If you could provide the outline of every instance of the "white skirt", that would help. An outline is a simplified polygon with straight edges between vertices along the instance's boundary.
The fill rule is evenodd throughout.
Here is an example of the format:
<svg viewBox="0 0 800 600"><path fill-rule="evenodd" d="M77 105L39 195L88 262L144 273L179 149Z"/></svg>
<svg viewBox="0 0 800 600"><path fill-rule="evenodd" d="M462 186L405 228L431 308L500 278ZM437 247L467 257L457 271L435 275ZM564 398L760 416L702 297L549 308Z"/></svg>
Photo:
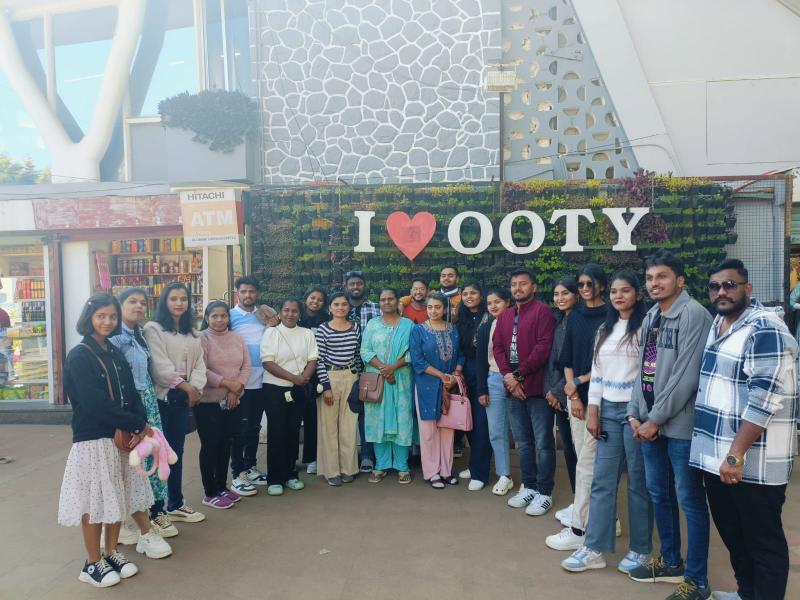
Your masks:
<svg viewBox="0 0 800 600"><path fill-rule="evenodd" d="M81 526L83 514L87 514L90 523L114 523L123 521L132 513L149 509L155 500L148 480L128 464L128 455L119 451L110 437L73 443L67 460L59 498L58 523L65 526Z"/></svg>

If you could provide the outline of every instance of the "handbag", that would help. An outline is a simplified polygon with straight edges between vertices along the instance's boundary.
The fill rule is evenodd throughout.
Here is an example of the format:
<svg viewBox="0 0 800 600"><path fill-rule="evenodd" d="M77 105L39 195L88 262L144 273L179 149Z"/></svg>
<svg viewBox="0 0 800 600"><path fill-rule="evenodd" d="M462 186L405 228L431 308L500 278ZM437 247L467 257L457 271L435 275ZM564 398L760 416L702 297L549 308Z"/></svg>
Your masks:
<svg viewBox="0 0 800 600"><path fill-rule="evenodd" d="M464 431L471 431L473 428L473 422L470 401L467 395L467 391L461 377L456 377L456 381L458 386L458 393L451 393L443 388L442 407L442 413L437 423L438 427Z"/></svg>
<svg viewBox="0 0 800 600"><path fill-rule="evenodd" d="M120 451L127 452L131 452L130 444L133 438L133 433L117 428L114 437L114 444ZM106 376L106 381L110 397L113 401L115 397L112 388L110 374L105 364L95 352L87 344L81 343L78 345L84 347L94 356L101 366Z"/></svg>
<svg viewBox="0 0 800 600"><path fill-rule="evenodd" d="M382 401L384 382L384 377L379 373L369 372L365 372L360 374L358 383L359 387L359 398L360 402L378 403ZM383 363L386 364L391 353L392 344L397 329L399 325L399 322L393 329L384 358Z"/></svg>

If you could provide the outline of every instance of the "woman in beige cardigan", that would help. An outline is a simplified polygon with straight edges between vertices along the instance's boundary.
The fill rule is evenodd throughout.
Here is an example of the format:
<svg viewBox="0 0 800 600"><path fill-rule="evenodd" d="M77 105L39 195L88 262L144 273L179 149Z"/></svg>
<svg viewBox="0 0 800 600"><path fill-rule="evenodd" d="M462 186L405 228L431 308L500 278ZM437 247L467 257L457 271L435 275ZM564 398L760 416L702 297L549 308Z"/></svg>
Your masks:
<svg viewBox="0 0 800 600"><path fill-rule="evenodd" d="M205 520L205 515L194 510L184 503L182 491L182 460L185 436L188 428L190 406L196 405L206 384L206 368L199 338L194 330L189 291L183 283L174 282L167 285L160 296L153 321L144 326L144 335L151 352L151 375L155 387L164 434L168 442L179 458L177 463L171 467L168 483L168 497L166 513L170 521L197 522ZM158 516L164 512L164 501L157 501L151 509L151 519L157 522Z"/></svg>

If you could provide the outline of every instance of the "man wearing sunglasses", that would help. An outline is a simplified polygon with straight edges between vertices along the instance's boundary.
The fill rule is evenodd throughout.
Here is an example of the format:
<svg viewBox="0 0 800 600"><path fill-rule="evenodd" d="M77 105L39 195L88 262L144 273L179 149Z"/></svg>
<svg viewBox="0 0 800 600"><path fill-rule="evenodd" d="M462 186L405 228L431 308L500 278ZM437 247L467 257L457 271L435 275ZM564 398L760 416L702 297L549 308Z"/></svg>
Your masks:
<svg viewBox="0 0 800 600"><path fill-rule="evenodd" d="M738 594L716 592L714 598L727 599L785 598L790 557L780 515L797 445L796 426L798 406L796 377L797 343L781 319L752 298L752 289L744 263L728 258L709 272L709 298L717 313L705 345L695 412L690 464L702 473L711 514L722 539L728 549L738 586Z"/></svg>
<svg viewBox="0 0 800 600"><path fill-rule="evenodd" d="M627 416L635 438L642 442L646 483L653 505L655 521L661 543L661 556L653 557L645 564L630 571L629 576L637 582L667 582L680 584L667 600L707 600L710 596L707 573L710 521L700 472L688 466L694 423L694 409L704 344L712 321L710 314L683 289L685 282L682 262L668 251L660 251L645 260L645 281L648 294L656 303L648 312L641 327L640 344L641 368L634 386ZM686 563L682 560L679 507L686 516L688 533Z"/></svg>

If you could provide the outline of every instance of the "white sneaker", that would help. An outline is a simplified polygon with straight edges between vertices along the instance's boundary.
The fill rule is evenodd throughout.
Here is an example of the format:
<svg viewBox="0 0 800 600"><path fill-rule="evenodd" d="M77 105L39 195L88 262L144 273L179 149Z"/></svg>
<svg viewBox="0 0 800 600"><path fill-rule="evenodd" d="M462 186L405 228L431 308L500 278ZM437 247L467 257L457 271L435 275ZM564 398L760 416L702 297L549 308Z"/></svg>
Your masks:
<svg viewBox="0 0 800 600"><path fill-rule="evenodd" d="M517 493L507 501L509 506L515 508L520 508L527 507L533 500L536 494L535 490L527 489L522 483Z"/></svg>
<svg viewBox="0 0 800 600"><path fill-rule="evenodd" d="M134 529L130 527L124 522L120 530L118 541L119 544L126 545L132 545L137 543L140 533L138 528Z"/></svg>
<svg viewBox="0 0 800 600"><path fill-rule="evenodd" d="M244 480L254 485L260 486L267 485L267 475L261 472L254 467L250 467L247 471L239 474L239 478ZM246 477L242 478L243 473Z"/></svg>
<svg viewBox="0 0 800 600"><path fill-rule="evenodd" d="M192 523L204 521L206 517L203 513L196 511L188 505L184 504L173 511L168 511L167 515L171 521L178 521Z"/></svg>
<svg viewBox="0 0 800 600"><path fill-rule="evenodd" d="M539 516L544 514L552 508L552 497L548 495L544 495L537 492L534 498L527 507L525 511L528 516Z"/></svg>
<svg viewBox="0 0 800 600"><path fill-rule="evenodd" d="M602 553L593 551L585 546L582 546L569 557L560 563L563 569L570 572L582 572L591 569L600 569L606 567L606 562Z"/></svg>
<svg viewBox="0 0 800 600"><path fill-rule="evenodd" d="M711 597L714 600L741 600L741 598L737 592L733 592L713 591Z"/></svg>
<svg viewBox="0 0 800 600"><path fill-rule="evenodd" d="M471 473L470 469L466 469L459 472L459 473L458 477L462 479L471 479Z"/></svg>
<svg viewBox="0 0 800 600"><path fill-rule="evenodd" d="M468 490L471 491L478 491L484 488L484 482L475 479L471 479L468 485Z"/></svg>
<svg viewBox="0 0 800 600"><path fill-rule="evenodd" d="M620 537L622 533L622 531L621 524L619 519L616 519L615 528L615 537Z"/></svg>
<svg viewBox="0 0 800 600"><path fill-rule="evenodd" d="M253 496L258 493L256 488L253 484L237 477L232 480L231 486L234 492L240 496Z"/></svg>
<svg viewBox="0 0 800 600"><path fill-rule="evenodd" d="M580 536L574 533L571 527L564 527L559 533L551 535L546 538L546 545L552 549L561 551L572 550L576 550L582 546L585 539L585 535Z"/></svg>
<svg viewBox="0 0 800 600"><path fill-rule="evenodd" d="M570 504L570 505L555 512L554 517L565 527L571 527L571 521L574 504Z"/></svg>
<svg viewBox="0 0 800 600"><path fill-rule="evenodd" d="M501 476L493 488L492 491L493 494L500 496L506 495L513 488L514 484L513 480L509 477L505 476Z"/></svg>
<svg viewBox="0 0 800 600"><path fill-rule="evenodd" d="M151 520L151 525L154 531L163 538L168 538L178 536L178 530L165 513L161 513Z"/></svg>
<svg viewBox="0 0 800 600"><path fill-rule="evenodd" d="M308 464L306 470L307 474L316 475L317 473L317 463L316 461L312 461L312 462Z"/></svg>
<svg viewBox="0 0 800 600"><path fill-rule="evenodd" d="M171 546L159 535L152 529L149 532L140 536L136 545L136 552L144 554L149 558L154 559L159 559L164 558L172 554Z"/></svg>
<svg viewBox="0 0 800 600"><path fill-rule="evenodd" d="M632 570L643 565L647 562L648 555L639 553L630 550L619 563L617 569L621 572L627 574Z"/></svg>

